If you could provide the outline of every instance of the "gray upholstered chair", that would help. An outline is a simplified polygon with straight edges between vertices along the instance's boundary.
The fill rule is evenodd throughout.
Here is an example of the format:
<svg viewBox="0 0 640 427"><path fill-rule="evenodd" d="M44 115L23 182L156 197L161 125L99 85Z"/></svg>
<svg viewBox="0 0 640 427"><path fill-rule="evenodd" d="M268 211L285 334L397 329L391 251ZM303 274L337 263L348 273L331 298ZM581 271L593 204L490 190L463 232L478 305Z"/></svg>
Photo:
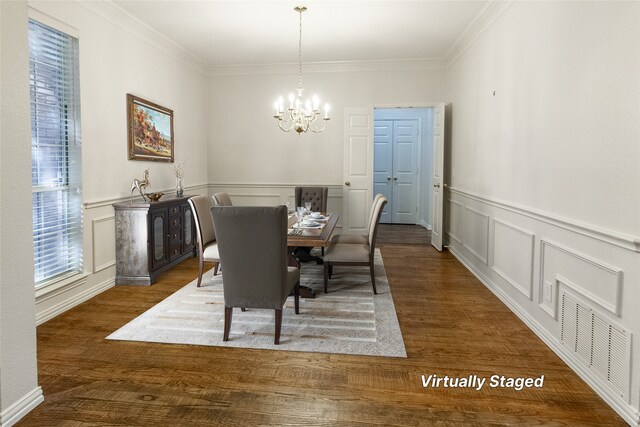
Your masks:
<svg viewBox="0 0 640 427"><path fill-rule="evenodd" d="M220 260L214 227L210 212L210 209L213 204L211 198L207 196L201 195L192 197L188 200L192 211L196 228L199 262L199 273L197 286L200 287L202 279L205 261L215 263L214 272L214 276L216 275L220 264Z"/></svg>
<svg viewBox="0 0 640 427"><path fill-rule="evenodd" d="M224 264L223 285L225 312L225 320L223 340L228 341L231 324L233 307L275 309L275 344L279 344L282 319L282 308L292 289L294 290L295 314L299 314L299 268L287 266L287 210L285 206L271 207L232 207L212 206L211 215L216 228L221 260Z"/></svg>
<svg viewBox="0 0 640 427"><path fill-rule="evenodd" d="M328 187L295 187L295 207L304 206L305 202L311 202L311 211L325 212L327 211ZM320 258L310 256L311 248L306 248L302 249L307 255L301 254L302 259L315 260L320 263ZM321 250L322 255L324 255L325 249L323 246Z"/></svg>
<svg viewBox="0 0 640 427"><path fill-rule="evenodd" d="M331 237L331 243L355 243L364 244L368 243L369 237L369 233L365 234L337 234ZM372 219L375 212L376 205L378 201L383 195L379 192L374 198L373 202L370 209L370 213L369 217L368 224L371 224Z"/></svg>
<svg viewBox="0 0 640 427"><path fill-rule="evenodd" d="M295 200L296 206L304 206L304 202L311 202L311 211L327 212L328 187L295 187Z"/></svg>
<svg viewBox="0 0 640 427"><path fill-rule="evenodd" d="M232 206L232 202L227 192L219 192L215 193L212 197L215 204L215 205L224 206Z"/></svg>
<svg viewBox="0 0 640 427"><path fill-rule="evenodd" d="M333 266L337 265L348 266L369 266L370 270L371 280L374 294L377 294L375 282L374 265L375 245L380 217L387 202L386 197L382 196L376 200L370 220L368 238L367 242L363 243L358 243L330 242L324 257L324 292L327 293L328 279L333 271Z"/></svg>

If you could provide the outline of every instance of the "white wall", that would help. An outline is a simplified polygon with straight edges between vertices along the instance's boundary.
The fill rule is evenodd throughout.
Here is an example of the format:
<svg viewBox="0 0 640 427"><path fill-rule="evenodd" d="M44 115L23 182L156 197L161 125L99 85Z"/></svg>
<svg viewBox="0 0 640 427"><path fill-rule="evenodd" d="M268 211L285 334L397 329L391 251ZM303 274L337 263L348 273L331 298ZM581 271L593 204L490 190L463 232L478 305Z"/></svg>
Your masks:
<svg viewBox="0 0 640 427"><path fill-rule="evenodd" d="M211 77L209 97L210 107L210 117L209 182L214 183L278 183L293 186L301 184L342 185L343 160L344 107L371 107L375 105L421 105L442 100L444 93L442 70L372 71L333 71L329 69L322 72L304 72L303 85L310 96L317 91L323 103L328 101L331 106L331 118L325 131L319 134L304 134L299 138L294 133L281 132L273 116L273 102L281 95L286 98L297 86L297 76L293 74L261 72L257 70L251 75L220 75Z"/></svg>
<svg viewBox="0 0 640 427"><path fill-rule="evenodd" d="M454 144L452 148L452 185L487 196L531 207L617 232L640 235L640 197L629 197L640 189L640 174L638 170L640 123L638 116L640 105L638 2L516 2L477 43L455 62L448 71L450 79Z"/></svg>
<svg viewBox="0 0 640 427"><path fill-rule="evenodd" d="M321 99L321 106L327 101L331 106L331 118L324 133L314 134L310 132L299 137L294 132L286 133L279 129L273 115L273 102L280 96L287 97L297 86L297 76L288 72L296 66L287 67L285 71L280 67L257 67L223 75L215 74L210 78L208 174L211 192L227 191L233 199L245 204L277 204L288 199L293 203L294 187L300 185L320 185L329 187L328 210L343 216L343 163L344 107L355 107L423 105L443 100L444 93L442 66L429 64L422 66L389 63L381 64L331 65L307 65L303 77L303 86L309 95L317 93ZM338 229L343 226L339 220Z"/></svg>
<svg viewBox="0 0 640 427"><path fill-rule="evenodd" d="M636 425L640 419L640 313L636 307L640 297L640 107L640 2L515 2L447 69L452 126L449 172L448 231L451 251L628 421ZM631 358L631 370L624 379L623 393L618 393L561 340L561 294L566 291L577 295L594 313L633 336L626 357ZM550 293L545 293L545 283L549 284Z"/></svg>
<svg viewBox="0 0 640 427"><path fill-rule="evenodd" d="M34 274L31 217L31 185L30 168L31 160L30 141L27 21L27 2L2 2L0 6L0 232L0 425L7 426L13 424L30 409L42 401L42 392L37 383Z"/></svg>
<svg viewBox="0 0 640 427"><path fill-rule="evenodd" d="M79 39L83 180L83 199L85 203L84 243L86 277L52 292L37 292L37 315L40 323L114 285L115 266L115 230L112 203L129 199L132 178L141 178L144 170L149 168L151 184L147 191L163 191L170 194L175 188L175 179L169 163L131 161L127 156L127 133L126 94L130 93L174 110L175 163L185 163L185 183L188 192L206 192L207 175L206 154L207 148L206 75L198 69L199 64L113 4L96 2L66 2L32 1L30 7L78 30Z"/></svg>

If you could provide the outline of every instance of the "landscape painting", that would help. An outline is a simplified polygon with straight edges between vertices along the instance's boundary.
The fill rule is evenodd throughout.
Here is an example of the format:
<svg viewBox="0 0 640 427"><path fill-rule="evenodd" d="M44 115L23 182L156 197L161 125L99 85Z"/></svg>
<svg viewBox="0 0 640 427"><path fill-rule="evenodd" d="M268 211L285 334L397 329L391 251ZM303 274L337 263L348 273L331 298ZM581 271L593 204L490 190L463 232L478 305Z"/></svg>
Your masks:
<svg viewBox="0 0 640 427"><path fill-rule="evenodd" d="M169 162L173 163L174 157L173 116L173 111L169 109L127 93L128 131L128 151L130 160L157 161Z"/></svg>

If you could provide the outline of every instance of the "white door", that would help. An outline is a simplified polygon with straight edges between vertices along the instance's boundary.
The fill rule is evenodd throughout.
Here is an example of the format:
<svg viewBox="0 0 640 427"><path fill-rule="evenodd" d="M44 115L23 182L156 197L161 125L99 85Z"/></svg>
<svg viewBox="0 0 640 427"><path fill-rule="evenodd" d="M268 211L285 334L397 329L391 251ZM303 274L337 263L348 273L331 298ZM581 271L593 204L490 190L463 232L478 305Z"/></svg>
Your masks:
<svg viewBox="0 0 640 427"><path fill-rule="evenodd" d="M392 206L392 190L393 186L392 182L393 170L393 121L387 120L376 120L374 126L374 170L373 174L374 178L373 184L374 188L374 194L381 193L387 198L388 202L380 218L381 223L392 223L390 204Z"/></svg>
<svg viewBox="0 0 640 427"><path fill-rule="evenodd" d="M373 108L345 108L344 120L343 163L343 232L347 233L368 234L368 217L372 202L373 172Z"/></svg>
<svg viewBox="0 0 640 427"><path fill-rule="evenodd" d="M391 207L392 213L392 223L401 224L416 224L417 220L418 194L418 184L417 180L418 168L418 120L394 120L393 151L393 167L392 186L393 186Z"/></svg>
<svg viewBox="0 0 640 427"><path fill-rule="evenodd" d="M444 192L443 171L444 173L444 145L445 113L445 104L439 104L433 108L434 116L433 173L432 204L433 213L432 218L432 224L431 243L437 250L442 251L443 234Z"/></svg>

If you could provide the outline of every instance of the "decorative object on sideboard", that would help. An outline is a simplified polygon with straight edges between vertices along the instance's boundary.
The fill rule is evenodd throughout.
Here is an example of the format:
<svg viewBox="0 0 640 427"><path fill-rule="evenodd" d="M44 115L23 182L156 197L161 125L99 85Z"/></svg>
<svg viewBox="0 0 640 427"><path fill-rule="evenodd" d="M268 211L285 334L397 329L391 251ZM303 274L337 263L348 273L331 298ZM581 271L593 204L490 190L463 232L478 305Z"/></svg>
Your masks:
<svg viewBox="0 0 640 427"><path fill-rule="evenodd" d="M131 186L131 201L133 204L133 193L135 189L137 189L145 202L147 200L143 191L150 185L149 176L149 170L145 169L142 180L135 178L134 179Z"/></svg>
<svg viewBox="0 0 640 427"><path fill-rule="evenodd" d="M183 162L176 165L172 166L172 170L176 178L176 197L181 198L184 194L184 187L183 183L184 173L183 166L185 162Z"/></svg>
<svg viewBox="0 0 640 427"><path fill-rule="evenodd" d="M276 119L281 130L288 132L294 129L299 135L303 132L311 131L317 133L321 132L326 128L327 122L330 119L328 114L329 110L329 105L325 104L324 110L323 125L314 128L312 125L320 115L319 105L320 103L319 98L315 95L310 99L306 99L303 103L302 96L304 90L302 86L302 13L308 9L303 6L298 6L293 9L299 13L299 32L298 55L298 78L297 99L292 92L288 97L289 105L285 113L283 96L274 104L276 111L274 117Z"/></svg>
<svg viewBox="0 0 640 427"><path fill-rule="evenodd" d="M128 156L129 160L158 161L173 163L174 155L173 111L169 109L127 93L128 146Z"/></svg>
<svg viewBox="0 0 640 427"><path fill-rule="evenodd" d="M144 193L151 202L155 202L159 200L164 194L163 192L156 192L152 193Z"/></svg>

